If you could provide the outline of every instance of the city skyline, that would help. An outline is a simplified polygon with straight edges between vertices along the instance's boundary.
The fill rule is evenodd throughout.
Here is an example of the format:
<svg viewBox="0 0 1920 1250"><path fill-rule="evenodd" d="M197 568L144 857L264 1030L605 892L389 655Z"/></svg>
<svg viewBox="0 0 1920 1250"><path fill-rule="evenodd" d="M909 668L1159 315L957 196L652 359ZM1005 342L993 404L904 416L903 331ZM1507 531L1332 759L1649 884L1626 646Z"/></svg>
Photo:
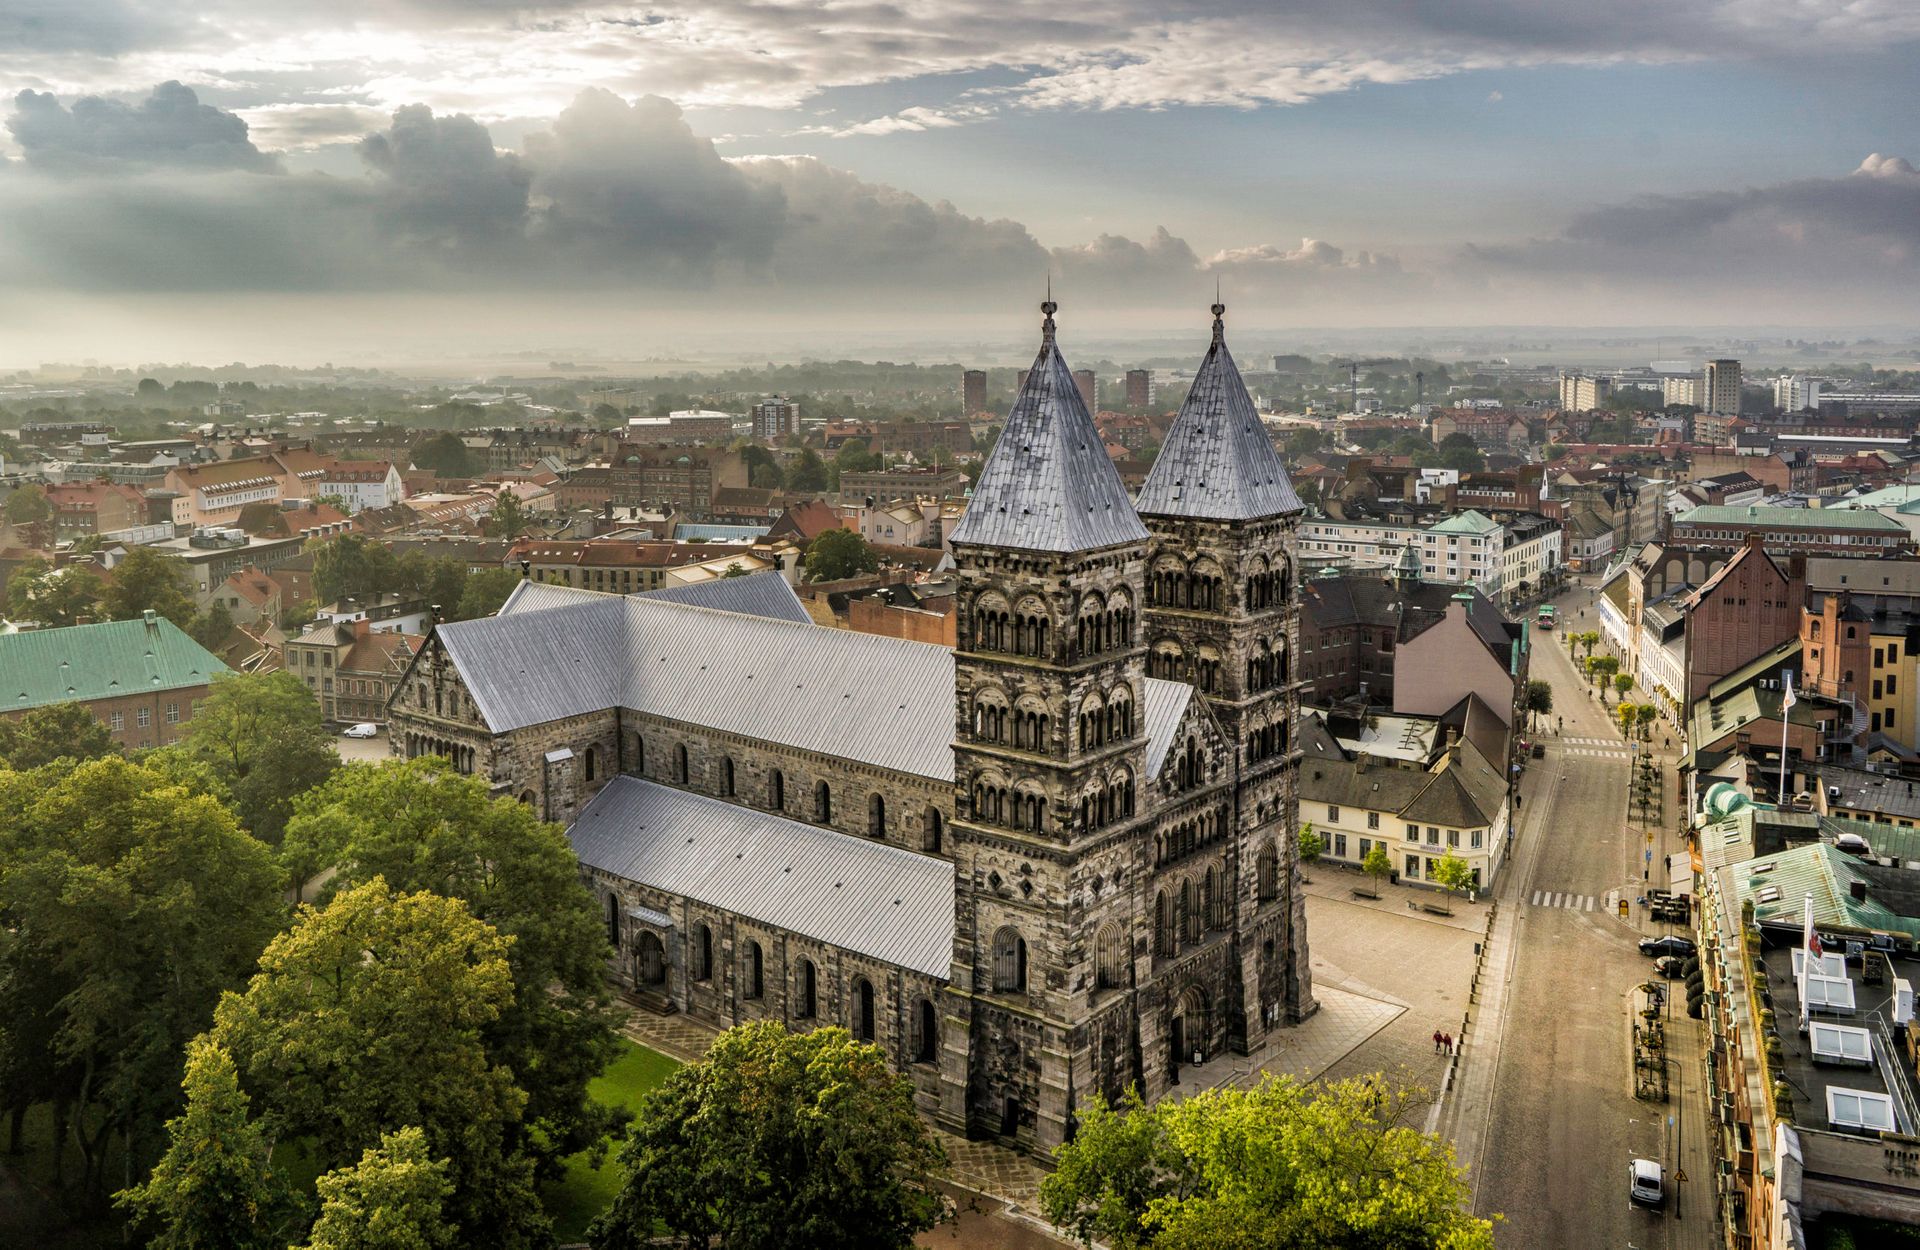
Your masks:
<svg viewBox="0 0 1920 1250"><path fill-rule="evenodd" d="M1304 5L1280 16L1238 4L1105 4L1064 17L1036 8L931 0L913 5L485 6L476 12L435 3L144 7L99 0L0 12L0 78L11 97L0 130L0 329L21 359L102 356L104 341L126 342L116 359L408 355L526 338L584 346L867 331L910 316L929 338L1012 340L1049 274L1079 336L1141 336L1184 326L1220 282L1239 324L1252 327L1892 325L1920 322L1920 182L1906 118L1920 14L1837 4L1695 4L1657 7Z"/></svg>

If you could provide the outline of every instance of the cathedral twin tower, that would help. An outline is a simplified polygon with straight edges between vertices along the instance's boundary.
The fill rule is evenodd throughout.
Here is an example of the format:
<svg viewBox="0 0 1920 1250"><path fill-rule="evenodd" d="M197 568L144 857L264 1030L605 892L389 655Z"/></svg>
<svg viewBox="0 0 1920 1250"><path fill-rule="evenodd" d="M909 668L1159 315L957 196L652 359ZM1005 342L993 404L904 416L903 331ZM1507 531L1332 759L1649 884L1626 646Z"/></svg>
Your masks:
<svg viewBox="0 0 1920 1250"><path fill-rule="evenodd" d="M1077 1108L1096 1092L1114 1100L1136 1084L1150 1100L1181 1079L1181 1070L1224 1053L1258 1053L1270 1032L1314 1010L1296 851L1295 528L1303 508L1227 349L1219 303L1207 354L1138 498L1130 500L1057 347L1052 300L1046 301L1040 351L950 542L958 573L953 851L957 875L953 974L945 999L939 1118L953 1127L1048 1150L1069 1136Z"/></svg>

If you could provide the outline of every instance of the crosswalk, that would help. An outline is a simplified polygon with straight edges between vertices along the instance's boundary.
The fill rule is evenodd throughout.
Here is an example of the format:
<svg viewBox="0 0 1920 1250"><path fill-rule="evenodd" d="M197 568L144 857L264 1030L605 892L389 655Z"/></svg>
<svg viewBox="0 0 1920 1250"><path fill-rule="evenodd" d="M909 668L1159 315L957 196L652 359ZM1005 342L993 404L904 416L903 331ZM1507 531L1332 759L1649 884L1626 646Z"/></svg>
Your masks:
<svg viewBox="0 0 1920 1250"><path fill-rule="evenodd" d="M1547 738L1547 744L1562 755L1616 760L1630 758L1631 753L1621 740L1583 737Z"/></svg>
<svg viewBox="0 0 1920 1250"><path fill-rule="evenodd" d="M1565 745L1574 746L1609 746L1617 748L1621 746L1621 739L1615 738L1562 737L1556 740Z"/></svg>
<svg viewBox="0 0 1920 1250"><path fill-rule="evenodd" d="M1630 752L1623 749L1607 750L1609 749L1582 747L1563 748L1560 754L1568 756L1577 756L1594 758L1617 759L1625 759L1630 758Z"/></svg>
<svg viewBox="0 0 1920 1250"><path fill-rule="evenodd" d="M1531 902L1534 907L1547 907L1578 911L1594 911L1600 906L1601 900L1595 895L1544 891L1534 891Z"/></svg>

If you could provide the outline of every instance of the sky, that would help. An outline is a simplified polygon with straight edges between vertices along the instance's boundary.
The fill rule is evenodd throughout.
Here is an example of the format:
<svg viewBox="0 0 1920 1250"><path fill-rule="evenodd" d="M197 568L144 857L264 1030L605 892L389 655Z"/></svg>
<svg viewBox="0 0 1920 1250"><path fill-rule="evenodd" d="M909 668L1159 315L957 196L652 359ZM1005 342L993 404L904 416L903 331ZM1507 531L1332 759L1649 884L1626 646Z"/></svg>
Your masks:
<svg viewBox="0 0 1920 1250"><path fill-rule="evenodd" d="M0 367L56 358L306 360L512 349L658 354L793 342L1001 342L1030 336L1035 304L1051 281L1064 328L1110 336L1203 325L1217 284L1238 325L1264 328L1543 325L1920 326L1920 5L1907 0L1135 0L662 0L648 5L490 0L0 0Z"/></svg>

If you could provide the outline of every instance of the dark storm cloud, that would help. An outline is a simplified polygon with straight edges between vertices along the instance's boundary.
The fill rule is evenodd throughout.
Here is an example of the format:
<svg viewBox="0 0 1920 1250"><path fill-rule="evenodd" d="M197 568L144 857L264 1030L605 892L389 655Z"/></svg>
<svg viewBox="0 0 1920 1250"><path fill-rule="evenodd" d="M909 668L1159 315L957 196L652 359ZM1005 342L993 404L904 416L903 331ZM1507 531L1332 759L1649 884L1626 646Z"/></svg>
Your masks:
<svg viewBox="0 0 1920 1250"><path fill-rule="evenodd" d="M486 127L467 116L436 117L426 105L410 105L395 112L388 130L363 137L358 150L365 163L379 173L384 216L402 239L409 241L492 243L518 236L526 224L530 175L515 154L496 152Z"/></svg>
<svg viewBox="0 0 1920 1250"><path fill-rule="evenodd" d="M50 93L20 91L6 126L30 167L64 173L106 172L129 166L170 167L179 169L273 171L278 163L251 143L246 122L232 113L200 102L192 89L172 80L154 87L146 98L135 104L99 96L80 96L69 109Z"/></svg>

